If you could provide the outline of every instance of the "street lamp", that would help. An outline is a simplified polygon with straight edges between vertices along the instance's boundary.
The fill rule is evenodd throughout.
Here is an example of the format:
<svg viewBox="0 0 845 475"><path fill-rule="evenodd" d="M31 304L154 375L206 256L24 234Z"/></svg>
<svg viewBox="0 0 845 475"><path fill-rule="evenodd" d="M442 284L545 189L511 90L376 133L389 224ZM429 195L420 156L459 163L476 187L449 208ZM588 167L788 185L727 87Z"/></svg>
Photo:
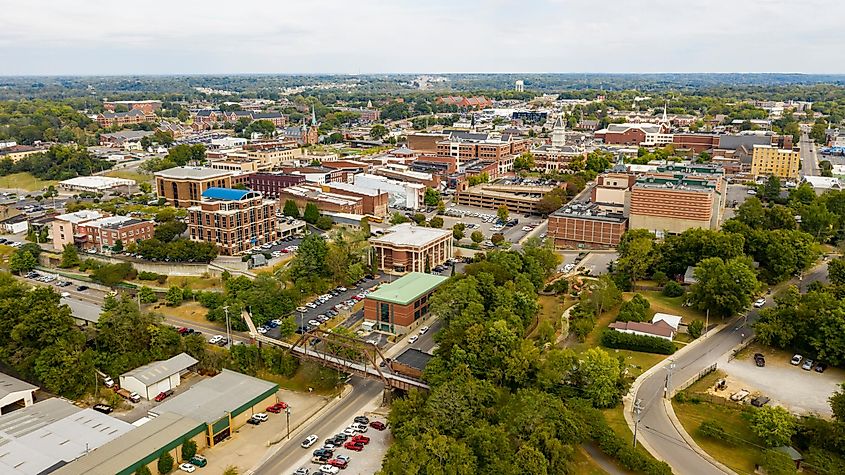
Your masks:
<svg viewBox="0 0 845 475"><path fill-rule="evenodd" d="M230 350L232 345L231 340L231 336L230 329L229 316L228 312L229 306L227 305L223 307L225 314L226 319L227 339L227 346Z"/></svg>
<svg viewBox="0 0 845 475"><path fill-rule="evenodd" d="M290 406L289 406L285 408L285 409L287 424L287 438L289 441L290 437L290 415L291 413Z"/></svg>

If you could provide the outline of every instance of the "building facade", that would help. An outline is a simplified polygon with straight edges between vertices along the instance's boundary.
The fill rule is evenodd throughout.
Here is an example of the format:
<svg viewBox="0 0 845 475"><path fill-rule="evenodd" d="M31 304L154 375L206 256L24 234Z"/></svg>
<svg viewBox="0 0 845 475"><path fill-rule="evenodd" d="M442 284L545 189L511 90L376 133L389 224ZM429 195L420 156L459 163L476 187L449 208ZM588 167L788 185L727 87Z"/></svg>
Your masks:
<svg viewBox="0 0 845 475"><path fill-rule="evenodd" d="M754 145L753 149L751 173L754 176L767 176L772 175L784 179L798 179L801 162L800 152L795 150L778 148L767 145Z"/></svg>
<svg viewBox="0 0 845 475"><path fill-rule="evenodd" d="M452 231L425 227L420 227L410 223L403 223L388 228L382 236L370 239L370 243L375 261L379 269L389 273L404 274L408 272L424 272L444 263L453 256Z"/></svg>
<svg viewBox="0 0 845 475"><path fill-rule="evenodd" d="M617 246L627 228L627 219L620 213L610 213L599 210L597 205L574 205L563 208L548 216L548 235L553 241L556 249L579 248L613 248Z"/></svg>
<svg viewBox="0 0 845 475"><path fill-rule="evenodd" d="M129 244L153 238L155 226L153 221L136 219L125 216L112 216L83 222L77 224L74 240L75 245L84 250L92 249L97 251L112 250L116 247L124 247Z"/></svg>
<svg viewBox="0 0 845 475"><path fill-rule="evenodd" d="M157 197L166 199L168 204L178 208L185 208L199 205L203 192L209 188L231 188L240 184L247 184L249 179L247 174L242 174L229 170L222 170L205 167L176 167L155 173Z"/></svg>
<svg viewBox="0 0 845 475"><path fill-rule="evenodd" d="M667 234L678 234L692 228L718 229L725 200L725 183L720 176L712 176L659 173L639 177L636 183L632 188L627 209L630 229L646 229L661 237Z"/></svg>
<svg viewBox="0 0 845 475"><path fill-rule="evenodd" d="M222 188L209 188L202 193L202 198L199 205L188 208L189 232L191 240L215 243L222 255L239 255L256 246L277 240L277 201L270 199L265 199L260 192Z"/></svg>
<svg viewBox="0 0 845 475"><path fill-rule="evenodd" d="M438 287L444 283L448 277L418 272L411 272L392 282L383 284L376 290L367 295L364 300L364 319L375 323L374 328L380 331L396 334L403 334L409 332L416 321L428 314L430 297Z"/></svg>

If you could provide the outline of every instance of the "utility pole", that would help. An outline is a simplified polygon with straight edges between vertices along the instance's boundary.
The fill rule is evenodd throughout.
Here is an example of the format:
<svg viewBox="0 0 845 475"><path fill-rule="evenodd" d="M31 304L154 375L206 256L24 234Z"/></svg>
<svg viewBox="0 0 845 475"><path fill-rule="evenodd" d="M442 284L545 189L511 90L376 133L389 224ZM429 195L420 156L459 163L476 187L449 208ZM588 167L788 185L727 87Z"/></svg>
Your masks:
<svg viewBox="0 0 845 475"><path fill-rule="evenodd" d="M636 448L637 446L638 424L639 425L643 408L641 404L642 400L637 398L633 407L634 419L635 427L634 425L633 440L633 448Z"/></svg>
<svg viewBox="0 0 845 475"><path fill-rule="evenodd" d="M228 305L223 307L225 314L226 318L227 340L227 345L230 350L231 348L231 340L230 327L228 309L229 309Z"/></svg>
<svg viewBox="0 0 845 475"><path fill-rule="evenodd" d="M706 317L704 331L704 333L705 339L707 334L709 325L709 307L706 311Z"/></svg>
<svg viewBox="0 0 845 475"><path fill-rule="evenodd" d="M664 398L669 398L669 386L671 381L671 377L672 373L675 368L675 364L673 360L670 360L670 364L666 368L667 370L664 387Z"/></svg>
<svg viewBox="0 0 845 475"><path fill-rule="evenodd" d="M285 409L287 424L287 438L289 441L290 437L290 417L291 411L289 406Z"/></svg>

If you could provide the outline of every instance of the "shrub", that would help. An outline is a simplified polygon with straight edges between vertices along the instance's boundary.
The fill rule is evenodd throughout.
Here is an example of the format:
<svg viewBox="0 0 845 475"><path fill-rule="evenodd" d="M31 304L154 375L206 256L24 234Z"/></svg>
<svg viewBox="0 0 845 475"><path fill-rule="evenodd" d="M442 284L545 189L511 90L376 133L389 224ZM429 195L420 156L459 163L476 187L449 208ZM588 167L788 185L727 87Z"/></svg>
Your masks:
<svg viewBox="0 0 845 475"><path fill-rule="evenodd" d="M797 473L794 462L792 460L787 454L774 449L767 449L762 456L759 465L764 469L766 474L771 475L791 475Z"/></svg>
<svg viewBox="0 0 845 475"><path fill-rule="evenodd" d="M187 460L191 459L197 452L197 445L194 441L190 439L183 440L182 449L182 459Z"/></svg>
<svg viewBox="0 0 845 475"><path fill-rule="evenodd" d="M702 335L704 324L699 320L695 320L689 324L687 329L688 333L692 338L696 339Z"/></svg>
<svg viewBox="0 0 845 475"><path fill-rule="evenodd" d="M732 440L727 434L724 428L719 424L713 421L703 421L697 429L700 435L722 442L729 445L735 445Z"/></svg>
<svg viewBox="0 0 845 475"><path fill-rule="evenodd" d="M653 280L658 284L656 285L662 286L666 285L668 281L668 277L664 272L660 271L655 271L652 275L652 280Z"/></svg>
<svg viewBox="0 0 845 475"><path fill-rule="evenodd" d="M678 297L682 296L685 292L682 286L678 282L674 281L668 281L662 290L662 295L669 297Z"/></svg>
<svg viewBox="0 0 845 475"><path fill-rule="evenodd" d="M635 351L663 354L671 354L675 352L675 345L670 341L662 338L650 336L636 335L617 331L610 329L606 329L603 333L601 339L601 344L609 348L624 349Z"/></svg>
<svg viewBox="0 0 845 475"><path fill-rule="evenodd" d="M160 457L157 464L157 467L160 474L167 474L171 472L173 468L174 462L173 458L169 452L164 452Z"/></svg>
<svg viewBox="0 0 845 475"><path fill-rule="evenodd" d="M637 293L630 301L624 302L621 306L616 320L619 321L625 322L629 321L640 322L647 320L647 314L650 304L641 294Z"/></svg>

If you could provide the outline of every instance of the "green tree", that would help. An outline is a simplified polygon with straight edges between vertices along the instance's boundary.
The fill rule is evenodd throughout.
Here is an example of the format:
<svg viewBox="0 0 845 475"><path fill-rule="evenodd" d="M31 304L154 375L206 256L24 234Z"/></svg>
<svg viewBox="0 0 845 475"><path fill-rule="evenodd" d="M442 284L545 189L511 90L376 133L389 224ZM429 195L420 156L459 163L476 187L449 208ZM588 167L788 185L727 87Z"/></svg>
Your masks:
<svg viewBox="0 0 845 475"><path fill-rule="evenodd" d="M311 224L315 224L320 217L320 213L318 207L313 203L310 202L306 204L303 216L303 218L307 223Z"/></svg>
<svg viewBox="0 0 845 475"><path fill-rule="evenodd" d="M763 453L759 463L760 467L764 470L767 475L793 475L797 473L795 464L789 455L778 450L772 449L766 449Z"/></svg>
<svg viewBox="0 0 845 475"><path fill-rule="evenodd" d="M334 221L329 217L324 215L320 215L315 224L316 227L322 230L327 230L331 229L334 225Z"/></svg>
<svg viewBox="0 0 845 475"><path fill-rule="evenodd" d="M743 258L736 258L725 261L717 257L703 259L697 266L694 275L697 282L692 286L691 293L692 300L700 310L711 309L716 315L728 316L736 313L749 306L753 295L759 285L754 271Z"/></svg>
<svg viewBox="0 0 845 475"><path fill-rule="evenodd" d="M441 199L441 195L439 191L429 187L426 187L424 195L424 202L426 206L437 206Z"/></svg>
<svg viewBox="0 0 845 475"><path fill-rule="evenodd" d="M497 216L500 221L505 222L508 220L509 214L509 210L507 206L506 205L502 205L498 207L497 212Z"/></svg>
<svg viewBox="0 0 845 475"><path fill-rule="evenodd" d="M156 294L151 288L146 286L142 286L138 291L138 298L140 302L144 304L148 304L155 303L158 299Z"/></svg>
<svg viewBox="0 0 845 475"><path fill-rule="evenodd" d="M830 396L829 401L834 417L839 423L845 422L845 383L840 383L839 389Z"/></svg>
<svg viewBox="0 0 845 475"><path fill-rule="evenodd" d="M433 216L429 221L429 227L436 228L442 228L444 223L444 219L438 216Z"/></svg>
<svg viewBox="0 0 845 475"><path fill-rule="evenodd" d="M283 212L285 216L296 218L299 219L300 215L298 207L294 200L286 200L284 205Z"/></svg>
<svg viewBox="0 0 845 475"><path fill-rule="evenodd" d="M458 223L454 225L452 229L453 233L453 238L458 241L464 238L465 236L465 227L466 227L464 223Z"/></svg>
<svg viewBox="0 0 845 475"><path fill-rule="evenodd" d="M123 252L124 248L123 242L121 239L117 239L112 247L112 251L116 253L120 253Z"/></svg>
<svg viewBox="0 0 845 475"><path fill-rule="evenodd" d="M418 225L422 225L424 224L426 220L426 216L422 213L415 213L412 218L413 221Z"/></svg>
<svg viewBox="0 0 845 475"><path fill-rule="evenodd" d="M151 475L151 472L147 465L142 465L135 471L135 475Z"/></svg>
<svg viewBox="0 0 845 475"><path fill-rule="evenodd" d="M79 265L80 263L78 252L75 246L71 244L66 244L63 249L61 261L58 267L65 268L69 268L74 267Z"/></svg>
<svg viewBox="0 0 845 475"><path fill-rule="evenodd" d="M630 301L623 302L621 306L616 320L626 322L628 321L641 322L649 320L648 310L650 309L650 302L637 292Z"/></svg>
<svg viewBox="0 0 845 475"><path fill-rule="evenodd" d="M197 443L190 439L185 439L182 444L182 451L181 449L182 460L186 461L191 459L196 454L197 450Z"/></svg>
<svg viewBox="0 0 845 475"><path fill-rule="evenodd" d="M37 264L37 260L30 252L19 249L10 256L9 263L9 270L20 275L21 274L28 272L34 269Z"/></svg>
<svg viewBox="0 0 845 475"><path fill-rule="evenodd" d="M755 434L761 439L770 447L777 447L790 444L792 436L797 432L797 425L794 417L785 408L778 406L765 406L751 413L750 421L750 425Z"/></svg>
<svg viewBox="0 0 845 475"><path fill-rule="evenodd" d="M513 164L513 168L515 171L524 170L532 170L535 166L535 157L531 152L527 151L521 154L515 158Z"/></svg>
<svg viewBox="0 0 845 475"><path fill-rule="evenodd" d="M501 233L494 233L491 237L491 241L494 245L498 246L505 242L505 238L503 234Z"/></svg>
<svg viewBox="0 0 845 475"><path fill-rule="evenodd" d="M376 124L371 128L369 133L370 137L374 140L379 140L386 136L389 132L385 126L380 124Z"/></svg>
<svg viewBox="0 0 845 475"><path fill-rule="evenodd" d="M177 286L171 286L165 296L165 301L168 306L177 306L181 304L183 300L183 293L181 288Z"/></svg>
<svg viewBox="0 0 845 475"><path fill-rule="evenodd" d="M406 216L399 212L394 212L390 217L389 221L391 225L393 225L405 223L410 221Z"/></svg>
<svg viewBox="0 0 845 475"><path fill-rule="evenodd" d="M702 335L704 323L699 320L694 320L688 324L688 330L687 328L688 333L692 338L696 339Z"/></svg>
<svg viewBox="0 0 845 475"><path fill-rule="evenodd" d="M158 472L163 475L171 472L173 468L174 462L173 458L169 452L164 452L158 460L157 465Z"/></svg>
<svg viewBox="0 0 845 475"><path fill-rule="evenodd" d="M684 290L682 286L678 282L674 281L668 281L664 287L661 292L664 296L671 297L679 297L684 294Z"/></svg>
<svg viewBox="0 0 845 475"><path fill-rule="evenodd" d="M774 201L778 199L780 195L781 185L780 178L774 175L770 175L767 180L764 186L763 194L765 198L770 201Z"/></svg>
<svg viewBox="0 0 845 475"><path fill-rule="evenodd" d="M473 243L477 244L481 243L484 239L484 238L483 234L479 231L475 231L471 233L470 237L473 242Z"/></svg>
<svg viewBox="0 0 845 475"><path fill-rule="evenodd" d="M583 353L578 369L579 385L584 396L592 401L593 405L598 408L615 406L621 398L621 369L619 360L601 348L591 348Z"/></svg>

